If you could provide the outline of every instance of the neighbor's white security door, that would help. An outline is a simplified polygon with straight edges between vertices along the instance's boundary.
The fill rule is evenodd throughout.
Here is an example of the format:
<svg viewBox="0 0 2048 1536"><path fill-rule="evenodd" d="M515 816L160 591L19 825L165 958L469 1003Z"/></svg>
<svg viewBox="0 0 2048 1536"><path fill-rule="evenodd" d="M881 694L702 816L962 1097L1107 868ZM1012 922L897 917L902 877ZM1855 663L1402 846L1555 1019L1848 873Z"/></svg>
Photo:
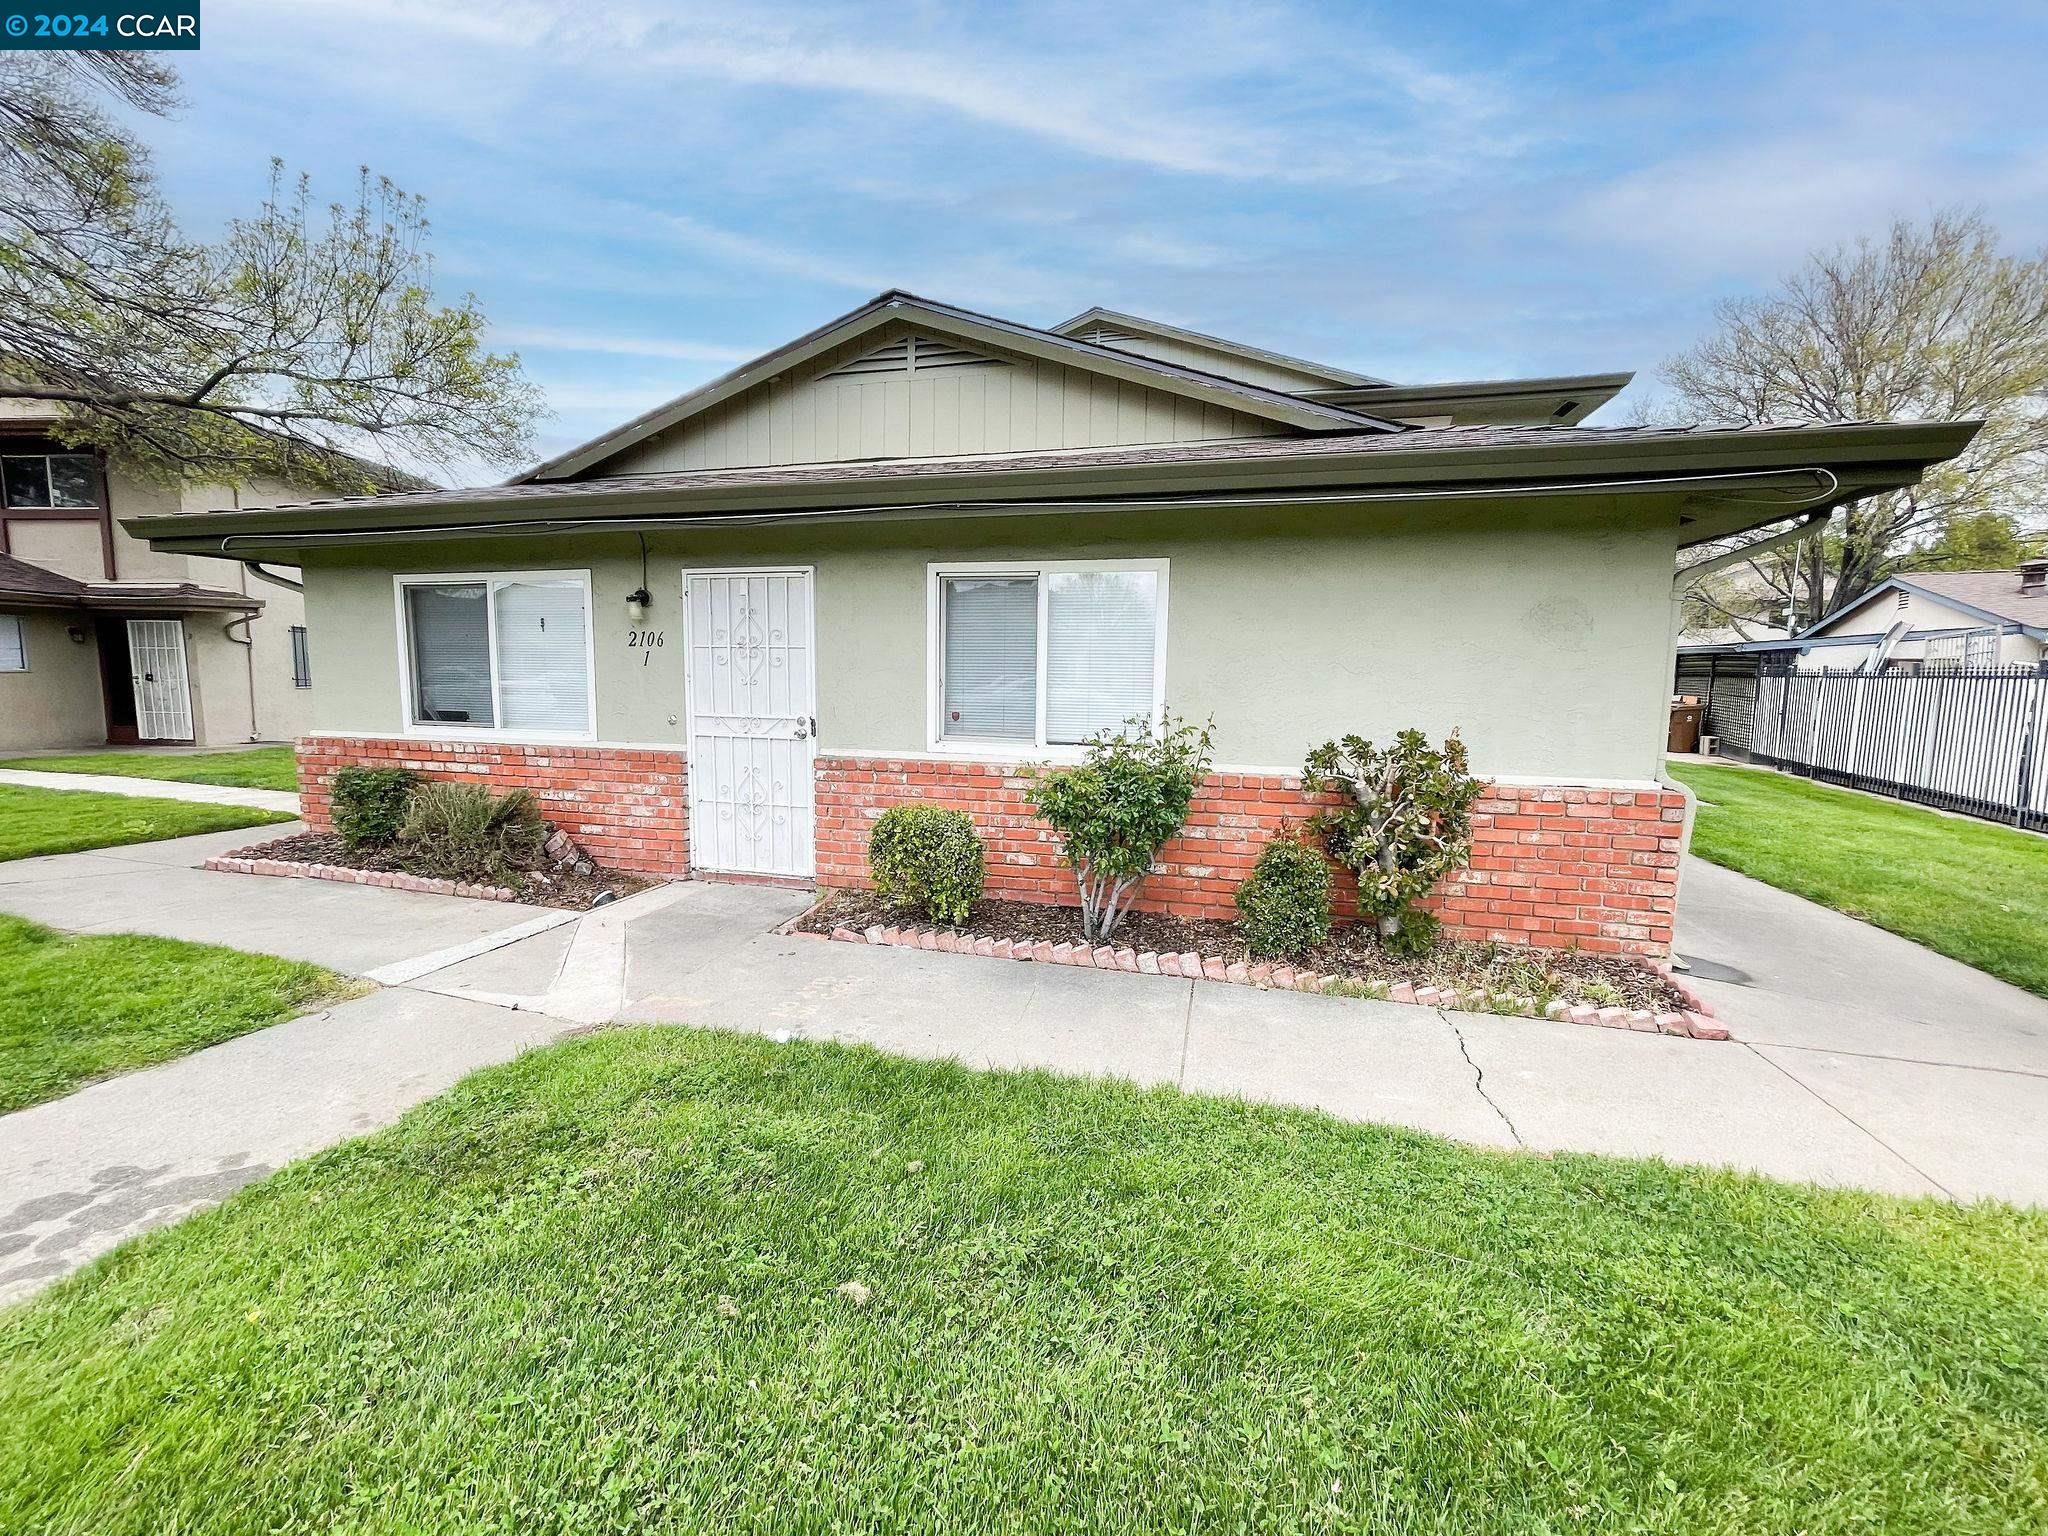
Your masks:
<svg viewBox="0 0 2048 1536"><path fill-rule="evenodd" d="M139 737L145 740L188 741L193 737L190 698L182 622L175 619L127 620L131 672Z"/></svg>
<svg viewBox="0 0 2048 1536"><path fill-rule="evenodd" d="M695 571L685 575L689 754L690 830L693 864L705 870L809 877L814 871L813 774L815 719L811 577L808 569Z"/></svg>

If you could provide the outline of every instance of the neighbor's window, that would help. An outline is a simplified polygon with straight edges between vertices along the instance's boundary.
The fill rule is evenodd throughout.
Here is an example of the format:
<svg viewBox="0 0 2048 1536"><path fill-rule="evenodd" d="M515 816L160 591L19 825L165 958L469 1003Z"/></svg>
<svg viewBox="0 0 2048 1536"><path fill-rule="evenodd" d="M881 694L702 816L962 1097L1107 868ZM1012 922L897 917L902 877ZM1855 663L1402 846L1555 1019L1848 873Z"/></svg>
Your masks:
<svg viewBox="0 0 2048 1536"><path fill-rule="evenodd" d="M937 736L941 741L1014 743L1029 747L1078 744L1135 716L1157 717L1160 703L1165 563L1085 563L934 572L939 619Z"/></svg>
<svg viewBox="0 0 2048 1536"><path fill-rule="evenodd" d="M484 729L555 736L585 736L591 730L588 579L585 573L524 573L515 575L452 579L410 578L402 580L411 721L416 726Z"/></svg>
<svg viewBox="0 0 2048 1536"><path fill-rule="evenodd" d="M289 626L293 686L298 689L305 689L311 686L308 635L306 626Z"/></svg>
<svg viewBox="0 0 2048 1536"><path fill-rule="evenodd" d="M0 615L0 672L24 672L28 670L22 621L18 616Z"/></svg>
<svg viewBox="0 0 2048 1536"><path fill-rule="evenodd" d="M5 506L24 509L97 509L100 504L97 469L92 456L81 454L10 455L0 456L0 487L4 487Z"/></svg>

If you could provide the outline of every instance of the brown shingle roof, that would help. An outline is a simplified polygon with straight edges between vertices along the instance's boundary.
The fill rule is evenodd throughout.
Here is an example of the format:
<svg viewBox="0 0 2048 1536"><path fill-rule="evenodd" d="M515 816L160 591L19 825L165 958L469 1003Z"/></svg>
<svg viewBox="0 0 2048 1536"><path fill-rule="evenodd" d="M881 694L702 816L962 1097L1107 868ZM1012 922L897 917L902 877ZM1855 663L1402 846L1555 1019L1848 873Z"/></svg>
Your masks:
<svg viewBox="0 0 2048 1536"><path fill-rule="evenodd" d="M55 572L6 555L0 555L0 599L11 597L35 598L45 601L76 601L83 595L85 584Z"/></svg>
<svg viewBox="0 0 2048 1536"><path fill-rule="evenodd" d="M1950 598L1997 616L2036 628L2048 629L2048 592L2021 593L2019 575L2015 570L1954 572L1950 571L1910 572L1899 578L1905 584L1943 598Z"/></svg>
<svg viewBox="0 0 2048 1536"><path fill-rule="evenodd" d="M158 612L202 610L261 611L264 602L241 593L189 583L139 581L83 582L10 556L0 555L0 610L8 607L113 610L128 608Z"/></svg>
<svg viewBox="0 0 2048 1536"><path fill-rule="evenodd" d="M1421 454L1433 451L1524 445L1532 447L1713 438L1764 439L1813 426L1809 423L1721 429L1647 426L1566 427L1481 425L1233 439L1144 445L1042 450L991 455L818 462L790 465L675 471L373 496L327 497L275 508L278 512L315 511L365 502L393 508L560 498L628 491L703 491L729 488L898 481L929 477L1040 470L1078 470L1111 465L1173 465L1313 458L1351 454ZM1829 423L1830 428L1884 423Z"/></svg>

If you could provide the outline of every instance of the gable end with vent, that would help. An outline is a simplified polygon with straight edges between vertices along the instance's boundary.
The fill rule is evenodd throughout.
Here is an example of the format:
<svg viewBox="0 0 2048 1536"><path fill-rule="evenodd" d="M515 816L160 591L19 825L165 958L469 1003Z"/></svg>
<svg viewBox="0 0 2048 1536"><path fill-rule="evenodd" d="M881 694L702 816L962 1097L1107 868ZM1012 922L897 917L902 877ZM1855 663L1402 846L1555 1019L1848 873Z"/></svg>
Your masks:
<svg viewBox="0 0 2048 1536"><path fill-rule="evenodd" d="M1001 360L952 343L912 333L877 347L822 375L824 379L896 374L909 375L942 369L1007 365Z"/></svg>

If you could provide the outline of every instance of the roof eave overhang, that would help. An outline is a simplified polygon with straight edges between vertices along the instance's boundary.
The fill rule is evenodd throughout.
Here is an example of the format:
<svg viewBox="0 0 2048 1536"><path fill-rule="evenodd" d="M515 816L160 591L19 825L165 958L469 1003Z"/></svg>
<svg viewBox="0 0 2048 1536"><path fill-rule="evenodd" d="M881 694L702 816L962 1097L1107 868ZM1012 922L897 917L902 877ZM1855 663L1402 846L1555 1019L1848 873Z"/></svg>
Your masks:
<svg viewBox="0 0 2048 1536"><path fill-rule="evenodd" d="M1072 335L1092 324L1109 324L1163 338L1209 347L1254 360L1325 378L1337 390L1384 385L1388 382L1368 375L1175 326L1141 316L1095 306L1049 329L1055 334ZM1317 390L1295 391L1312 398L1324 393Z"/></svg>
<svg viewBox="0 0 2048 1536"><path fill-rule="evenodd" d="M1410 490L1419 501L1451 489L1558 482L1558 494L1584 495L1589 483L1609 481L1612 493L1687 494L1677 480L1696 477L1715 494L1685 508L1682 544L1690 545L1778 522L1791 515L1915 481L1925 465L1953 456L1974 435L1974 423L1801 429L1746 436L1708 434L1568 443L1521 442L1474 448L1270 455L1255 458L1148 461L927 473L884 479L833 474L831 465L809 480L733 485L575 486L523 494L366 499L324 508L307 506L122 520L127 531L164 551L220 554L231 537L244 557L290 551L295 535L345 532L403 534L425 528L488 535L496 525L557 516L590 524L616 519L623 526L657 516L759 515L774 512L884 512L893 507L971 515L979 502L1055 513L1081 500L1353 490ZM1745 506L1734 482L1747 475L1769 476L1810 469L1831 477L1833 487L1788 508L1772 497Z"/></svg>
<svg viewBox="0 0 2048 1536"><path fill-rule="evenodd" d="M266 605L263 599L227 594L132 594L91 592L75 596L48 594L20 594L0 592L0 611L29 610L79 613L132 612L172 613L219 612L259 613Z"/></svg>
<svg viewBox="0 0 2048 1536"><path fill-rule="evenodd" d="M1396 385L1377 388L1304 391L1304 397L1370 410L1397 418L1414 414L1441 414L1471 418L1504 408L1539 406L1545 423L1572 426L1614 398L1633 380L1633 373L1620 373L1483 381L1458 381L1417 385Z"/></svg>

